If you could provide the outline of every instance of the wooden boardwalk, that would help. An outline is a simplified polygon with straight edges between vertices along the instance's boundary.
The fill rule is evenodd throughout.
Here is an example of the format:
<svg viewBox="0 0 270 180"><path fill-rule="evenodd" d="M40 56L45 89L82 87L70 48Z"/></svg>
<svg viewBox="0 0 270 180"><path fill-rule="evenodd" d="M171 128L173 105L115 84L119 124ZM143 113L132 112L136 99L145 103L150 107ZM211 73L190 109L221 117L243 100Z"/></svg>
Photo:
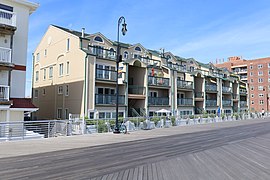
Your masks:
<svg viewBox="0 0 270 180"><path fill-rule="evenodd" d="M0 159L0 179L82 179L105 180L145 180L170 180L189 179L215 180L219 179L270 180L270 121L255 124L225 128L209 131L177 135L120 143L110 144L101 146L81 148L76 149L53 152Z"/></svg>

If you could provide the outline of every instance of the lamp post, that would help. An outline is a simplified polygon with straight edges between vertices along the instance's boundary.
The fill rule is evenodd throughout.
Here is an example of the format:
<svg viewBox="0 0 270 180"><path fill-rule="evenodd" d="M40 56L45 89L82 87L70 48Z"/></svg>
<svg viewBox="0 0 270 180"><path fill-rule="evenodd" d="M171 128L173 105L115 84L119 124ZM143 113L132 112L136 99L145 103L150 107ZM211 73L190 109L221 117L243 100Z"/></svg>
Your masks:
<svg viewBox="0 0 270 180"><path fill-rule="evenodd" d="M268 117L268 103L269 99L267 87L264 87L263 91L265 91L266 99L266 111Z"/></svg>
<svg viewBox="0 0 270 180"><path fill-rule="evenodd" d="M122 24L122 35L124 36L126 34L127 30L127 24L125 23L125 19L122 15L118 20L118 24L117 39L117 48L116 65L117 76L116 83L116 117L114 133L120 133L120 131L118 121L118 115L119 99L119 92L118 79L119 63L122 59L122 55L121 57L120 52L119 35L119 29L121 22ZM122 22L123 20L123 24Z"/></svg>

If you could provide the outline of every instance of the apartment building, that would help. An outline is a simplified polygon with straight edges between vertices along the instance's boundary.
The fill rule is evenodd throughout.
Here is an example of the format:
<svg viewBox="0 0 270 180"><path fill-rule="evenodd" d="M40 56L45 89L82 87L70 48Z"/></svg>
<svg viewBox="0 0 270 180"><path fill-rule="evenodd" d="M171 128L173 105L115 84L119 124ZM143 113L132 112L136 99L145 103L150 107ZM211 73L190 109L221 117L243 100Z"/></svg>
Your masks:
<svg viewBox="0 0 270 180"><path fill-rule="evenodd" d="M123 58L118 73L116 70L116 55L117 43L109 39L100 33L89 34L72 30L51 24L34 52L33 101L40 110L34 113L34 119L67 119L69 114L78 114L92 118L113 118L117 115L115 114L116 98L116 81L118 81L119 87L119 115L124 117L137 116L151 116L156 115L158 110L164 109L168 111L173 115L181 115L202 114L203 112L214 113L219 108L225 113L239 112L248 110L246 93L242 95L241 89L246 90L246 83L240 80L238 76L234 75L225 69L216 68L213 64L206 64L200 63L191 58L182 58L169 52L162 52L148 49L140 44L130 44L120 43L120 52Z"/></svg>
<svg viewBox="0 0 270 180"><path fill-rule="evenodd" d="M20 121L24 119L24 112L32 112L38 109L31 103L31 99L25 98L26 69L27 51L28 29L28 23L29 15L33 13L37 8L38 4L23 0L1 0L0 5L0 121Z"/></svg>
<svg viewBox="0 0 270 180"><path fill-rule="evenodd" d="M228 58L228 62L225 62L221 64L217 64L216 66L219 67L224 67L236 74L238 74L242 80L243 81L248 83L249 85L249 93L248 93L250 101L249 100L249 105L251 112L256 112L254 111L260 112L263 110L269 112L269 104L270 82L270 59L269 57L265 58L246 60L236 56L237 57L232 57Z"/></svg>

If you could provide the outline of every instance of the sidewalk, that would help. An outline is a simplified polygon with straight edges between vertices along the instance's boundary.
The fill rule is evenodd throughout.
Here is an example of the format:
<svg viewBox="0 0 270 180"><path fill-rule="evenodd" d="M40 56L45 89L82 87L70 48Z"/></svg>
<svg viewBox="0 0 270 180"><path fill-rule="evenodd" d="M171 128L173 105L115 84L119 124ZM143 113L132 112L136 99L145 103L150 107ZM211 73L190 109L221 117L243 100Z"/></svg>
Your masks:
<svg viewBox="0 0 270 180"><path fill-rule="evenodd" d="M76 136L60 137L45 139L24 140L16 141L0 142L0 158L11 157L33 154L49 152L64 150L87 147L116 143L153 138L172 135L190 133L203 131L214 130L221 128L232 127L234 126L245 125L269 121L269 119L252 119L248 120L236 121L231 121L215 123L175 127L159 129L134 131L127 134L114 134L110 133L94 134L80 135Z"/></svg>

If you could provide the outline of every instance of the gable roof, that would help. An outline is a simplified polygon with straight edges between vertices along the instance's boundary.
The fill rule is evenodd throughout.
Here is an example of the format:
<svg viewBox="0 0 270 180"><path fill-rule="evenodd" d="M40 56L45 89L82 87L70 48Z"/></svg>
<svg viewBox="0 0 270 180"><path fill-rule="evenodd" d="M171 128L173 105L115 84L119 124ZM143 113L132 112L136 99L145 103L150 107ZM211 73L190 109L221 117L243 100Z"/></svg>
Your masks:
<svg viewBox="0 0 270 180"><path fill-rule="evenodd" d="M69 29L55 25L51 25L53 26L60 29L72 34L78 37L81 37L82 33L81 32L70 29ZM89 36L90 34L85 33L85 36Z"/></svg>

